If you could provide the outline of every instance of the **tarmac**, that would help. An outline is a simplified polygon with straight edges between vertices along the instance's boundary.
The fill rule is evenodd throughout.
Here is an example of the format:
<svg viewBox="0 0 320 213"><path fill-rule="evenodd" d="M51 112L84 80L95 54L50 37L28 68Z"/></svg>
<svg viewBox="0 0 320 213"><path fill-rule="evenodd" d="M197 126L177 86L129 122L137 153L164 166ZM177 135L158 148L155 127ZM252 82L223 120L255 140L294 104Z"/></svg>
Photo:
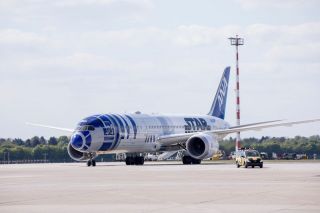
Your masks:
<svg viewBox="0 0 320 213"><path fill-rule="evenodd" d="M63 212L128 212L132 213L143 212L181 212L185 213L204 212L282 212L320 212L320 161L303 161L265 162L264 168L238 168L229 161L205 162L200 165L184 165L180 162L148 162L142 166L126 166L123 162L107 163L97 163L97 167L88 167L83 163L39 164L0 165L0 212Z"/></svg>

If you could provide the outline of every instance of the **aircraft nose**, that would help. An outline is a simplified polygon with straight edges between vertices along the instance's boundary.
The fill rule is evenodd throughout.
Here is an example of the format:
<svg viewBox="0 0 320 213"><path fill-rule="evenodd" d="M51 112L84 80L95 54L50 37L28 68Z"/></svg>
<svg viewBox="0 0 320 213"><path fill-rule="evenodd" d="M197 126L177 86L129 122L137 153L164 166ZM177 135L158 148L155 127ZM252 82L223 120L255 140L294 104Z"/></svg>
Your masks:
<svg viewBox="0 0 320 213"><path fill-rule="evenodd" d="M71 143L72 147L76 148L74 149L80 149L83 145L83 141L84 143L83 139L79 134L75 133L72 137L71 139Z"/></svg>

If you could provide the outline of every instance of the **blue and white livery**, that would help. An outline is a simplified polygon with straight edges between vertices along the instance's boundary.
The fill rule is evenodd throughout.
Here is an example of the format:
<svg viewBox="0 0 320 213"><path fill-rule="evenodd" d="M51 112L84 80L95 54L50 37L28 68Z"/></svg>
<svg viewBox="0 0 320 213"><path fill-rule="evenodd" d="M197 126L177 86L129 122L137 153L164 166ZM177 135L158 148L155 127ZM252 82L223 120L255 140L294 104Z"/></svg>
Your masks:
<svg viewBox="0 0 320 213"><path fill-rule="evenodd" d="M184 164L199 164L202 160L210 157L218 151L219 147L218 141L229 134L243 131L254 130L279 126L290 126L296 124L306 123L320 121L319 119L291 122L269 121L231 127L224 119L226 106L230 71L230 67L227 67L224 71L208 115L187 115L179 116L151 115L138 113L132 114L118 114L114 113L93 115L83 119L79 122L75 130L36 124L30 124L33 125L57 129L72 132L71 140L68 146L68 152L71 158L78 161L87 161L89 167L91 165L95 166L95 157L101 154L114 153L128 153L126 160L127 165L142 165L145 161L139 154L144 153L166 151L185 150L182 160Z"/></svg>

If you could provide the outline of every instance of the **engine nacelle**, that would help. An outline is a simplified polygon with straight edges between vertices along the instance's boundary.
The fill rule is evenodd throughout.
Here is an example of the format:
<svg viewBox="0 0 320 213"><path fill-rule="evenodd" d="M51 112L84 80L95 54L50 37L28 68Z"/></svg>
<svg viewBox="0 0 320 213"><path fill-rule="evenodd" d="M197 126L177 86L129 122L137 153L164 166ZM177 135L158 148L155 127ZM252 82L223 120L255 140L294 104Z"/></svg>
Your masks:
<svg viewBox="0 0 320 213"><path fill-rule="evenodd" d="M89 153L83 152L81 152L73 148L69 142L67 149L69 155L73 160L80 161L86 161L90 159L90 157Z"/></svg>
<svg viewBox="0 0 320 213"><path fill-rule="evenodd" d="M204 134L200 133L189 138L186 143L186 148L189 155L194 158L200 160L208 158L213 156L219 149L219 145L216 138L208 134Z"/></svg>

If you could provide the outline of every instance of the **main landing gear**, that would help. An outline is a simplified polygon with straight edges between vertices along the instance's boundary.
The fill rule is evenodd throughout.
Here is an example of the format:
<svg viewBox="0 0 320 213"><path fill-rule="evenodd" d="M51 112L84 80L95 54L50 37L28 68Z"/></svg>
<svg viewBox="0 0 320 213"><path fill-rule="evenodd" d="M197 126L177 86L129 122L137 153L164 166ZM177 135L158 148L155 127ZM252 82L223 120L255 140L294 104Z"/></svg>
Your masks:
<svg viewBox="0 0 320 213"><path fill-rule="evenodd" d="M127 156L125 162L126 160L126 165L143 165L144 163L144 157L142 156Z"/></svg>
<svg viewBox="0 0 320 213"><path fill-rule="evenodd" d="M183 156L182 159L183 164L201 164L201 160L193 158L190 156Z"/></svg>

